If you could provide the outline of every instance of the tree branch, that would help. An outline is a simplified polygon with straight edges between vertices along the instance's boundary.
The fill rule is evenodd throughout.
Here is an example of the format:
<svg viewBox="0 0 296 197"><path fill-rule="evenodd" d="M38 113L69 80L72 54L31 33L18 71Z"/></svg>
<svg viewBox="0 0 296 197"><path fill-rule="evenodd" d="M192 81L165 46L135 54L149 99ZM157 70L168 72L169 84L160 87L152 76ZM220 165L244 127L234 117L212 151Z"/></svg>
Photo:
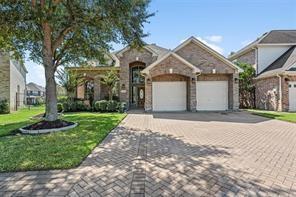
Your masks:
<svg viewBox="0 0 296 197"><path fill-rule="evenodd" d="M64 40L65 36L70 32L71 32L74 27L75 26L71 26L67 27L60 32L56 40L53 42L52 49L53 52L61 45Z"/></svg>

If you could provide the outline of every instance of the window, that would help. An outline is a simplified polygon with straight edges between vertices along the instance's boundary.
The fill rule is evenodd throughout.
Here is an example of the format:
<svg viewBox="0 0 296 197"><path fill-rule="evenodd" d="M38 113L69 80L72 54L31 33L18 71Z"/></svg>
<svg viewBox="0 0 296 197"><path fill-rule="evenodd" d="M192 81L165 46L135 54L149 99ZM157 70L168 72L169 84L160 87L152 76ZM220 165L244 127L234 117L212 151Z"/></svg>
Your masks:
<svg viewBox="0 0 296 197"><path fill-rule="evenodd" d="M145 68L144 67L139 65L140 66L136 66L132 67L131 76L132 74L132 83L135 84L139 84L144 83L145 79L144 80L144 76L141 75L141 71Z"/></svg>

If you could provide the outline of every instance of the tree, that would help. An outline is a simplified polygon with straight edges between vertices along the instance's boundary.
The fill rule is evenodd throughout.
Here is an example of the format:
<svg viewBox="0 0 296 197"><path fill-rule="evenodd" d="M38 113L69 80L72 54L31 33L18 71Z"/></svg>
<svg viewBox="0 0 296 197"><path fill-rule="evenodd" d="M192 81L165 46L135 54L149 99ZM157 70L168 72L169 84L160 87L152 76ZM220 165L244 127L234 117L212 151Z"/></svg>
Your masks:
<svg viewBox="0 0 296 197"><path fill-rule="evenodd" d="M64 69L61 69L57 71L56 77L58 80L58 84L65 89L68 97L71 101L73 101L76 95L77 86L79 86L83 84L84 83L84 79L82 75L77 73L76 71L68 71Z"/></svg>
<svg viewBox="0 0 296 197"><path fill-rule="evenodd" d="M252 65L246 63L238 62L236 64L245 71L241 72L239 77L240 95L240 107L243 108L254 108L255 106L255 88L253 83L253 79L255 76L255 70Z"/></svg>
<svg viewBox="0 0 296 197"><path fill-rule="evenodd" d="M0 47L8 51L14 51L15 56L24 57L24 53L29 53L29 58L35 62L43 65L45 69L46 87L46 120L53 121L58 118L57 111L57 103L55 73L57 69L60 65L79 65L84 63L91 59L97 59L102 62L104 61L104 56L111 48L111 43L120 43L129 45L133 47L139 47L143 45L142 38L147 35L143 31L143 25L152 14L147 13L147 8L150 0L45 0L1 0L0 5Z"/></svg>
<svg viewBox="0 0 296 197"><path fill-rule="evenodd" d="M106 85L108 90L108 92L109 100L112 101L114 93L116 90L118 83L119 79L118 74L115 70L112 69L112 70L106 72L104 76L103 76L101 80L102 84Z"/></svg>

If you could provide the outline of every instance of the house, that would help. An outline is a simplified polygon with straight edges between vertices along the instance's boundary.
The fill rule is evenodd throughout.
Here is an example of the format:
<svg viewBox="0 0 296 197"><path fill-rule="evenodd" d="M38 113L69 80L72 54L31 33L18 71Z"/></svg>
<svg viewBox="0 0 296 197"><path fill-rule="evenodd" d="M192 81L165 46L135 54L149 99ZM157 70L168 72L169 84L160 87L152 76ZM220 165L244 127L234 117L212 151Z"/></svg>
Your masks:
<svg viewBox="0 0 296 197"><path fill-rule="evenodd" d="M296 30L273 30L267 33L266 33L245 47L230 56L228 60L243 62L253 65L256 71L256 76L254 80L256 100L255 98L256 107L260 109L280 111L296 111Z"/></svg>
<svg viewBox="0 0 296 197"><path fill-rule="evenodd" d="M148 111L214 111L237 110L239 106L239 93L238 76L241 70L237 66L215 51L192 36L173 50L166 49L155 44L147 44L140 50L126 47L116 52L109 54L108 63L104 66L97 62L93 62L91 66L71 68L86 78L86 83L77 88L77 97L81 99L89 99L89 92L93 92L93 99L96 100L106 99L107 95L106 87L100 81L105 72L111 69L115 69L118 73L120 80L118 94L120 101L126 102L129 109L138 108Z"/></svg>
<svg viewBox="0 0 296 197"><path fill-rule="evenodd" d="M32 105L43 103L44 103L45 99L45 88L32 82L26 85L26 88L27 104Z"/></svg>
<svg viewBox="0 0 296 197"><path fill-rule="evenodd" d="M23 63L19 61L16 61L13 57L12 59L11 54L3 52L0 52L0 100L7 100L10 108L10 110L16 110L24 105L25 100L26 76L27 71Z"/></svg>

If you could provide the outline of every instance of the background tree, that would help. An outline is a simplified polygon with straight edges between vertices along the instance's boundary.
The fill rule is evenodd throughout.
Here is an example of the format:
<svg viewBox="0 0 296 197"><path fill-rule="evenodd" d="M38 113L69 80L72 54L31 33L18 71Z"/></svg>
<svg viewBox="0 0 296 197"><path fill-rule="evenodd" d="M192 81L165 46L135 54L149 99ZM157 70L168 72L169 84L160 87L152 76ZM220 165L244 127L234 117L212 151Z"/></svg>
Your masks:
<svg viewBox="0 0 296 197"><path fill-rule="evenodd" d="M101 80L102 84L106 85L108 90L108 92L109 100L112 101L114 93L115 92L117 91L118 84L119 80L118 73L117 74L116 70L109 70L111 71L107 71L104 75Z"/></svg>
<svg viewBox="0 0 296 197"><path fill-rule="evenodd" d="M66 90L67 97L72 101L74 101L76 94L77 86L84 84L84 79L82 75L73 70L74 71L68 71L64 69L61 69L57 71L56 75L57 81L58 79L58 84Z"/></svg>
<svg viewBox="0 0 296 197"><path fill-rule="evenodd" d="M240 108L254 108L255 106L255 88L253 83L253 79L255 76L255 70L252 65L244 63L239 62L235 63L241 68L244 70L241 74L240 72L239 80L240 94L239 92L240 102Z"/></svg>
<svg viewBox="0 0 296 197"><path fill-rule="evenodd" d="M8 51L15 51L15 56L23 56L28 51L29 58L35 62L43 65L45 69L46 87L46 120L53 121L58 118L57 111L57 103L55 73L57 69L60 65L79 65L90 59L96 59L103 61L105 53L110 50L112 42L126 44L137 47L142 45L142 38L147 35L143 31L143 25L152 14L147 13L148 0L51 0L0 0L0 47Z"/></svg>

